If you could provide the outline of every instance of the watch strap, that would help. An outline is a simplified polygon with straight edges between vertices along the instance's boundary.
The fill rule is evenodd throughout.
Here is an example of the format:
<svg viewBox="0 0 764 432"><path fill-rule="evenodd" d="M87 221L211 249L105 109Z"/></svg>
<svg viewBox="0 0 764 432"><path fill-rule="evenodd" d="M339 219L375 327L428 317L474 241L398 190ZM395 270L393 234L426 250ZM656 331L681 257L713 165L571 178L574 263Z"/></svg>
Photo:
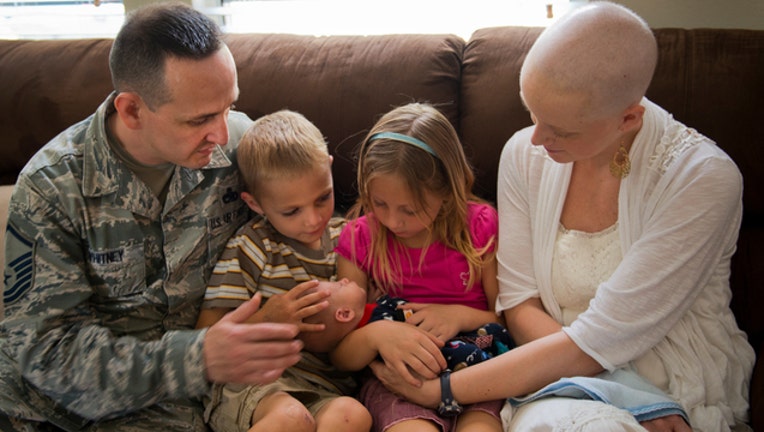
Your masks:
<svg viewBox="0 0 764 432"><path fill-rule="evenodd" d="M450 381L451 370L447 369L440 374L441 393L441 401L437 410L439 415L446 417L456 416L462 413L463 408L454 398L451 390Z"/></svg>

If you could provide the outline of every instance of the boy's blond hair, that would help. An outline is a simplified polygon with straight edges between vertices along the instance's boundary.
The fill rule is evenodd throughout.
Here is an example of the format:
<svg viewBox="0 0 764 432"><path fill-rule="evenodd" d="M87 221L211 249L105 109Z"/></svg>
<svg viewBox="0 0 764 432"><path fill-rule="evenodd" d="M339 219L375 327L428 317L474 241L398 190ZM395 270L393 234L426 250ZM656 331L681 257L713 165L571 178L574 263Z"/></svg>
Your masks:
<svg viewBox="0 0 764 432"><path fill-rule="evenodd" d="M288 178L308 172L330 158L326 142L319 129L301 114L290 110L282 110L261 117L254 122L242 137L237 150L237 164L248 192L257 198L258 186L261 181Z"/></svg>

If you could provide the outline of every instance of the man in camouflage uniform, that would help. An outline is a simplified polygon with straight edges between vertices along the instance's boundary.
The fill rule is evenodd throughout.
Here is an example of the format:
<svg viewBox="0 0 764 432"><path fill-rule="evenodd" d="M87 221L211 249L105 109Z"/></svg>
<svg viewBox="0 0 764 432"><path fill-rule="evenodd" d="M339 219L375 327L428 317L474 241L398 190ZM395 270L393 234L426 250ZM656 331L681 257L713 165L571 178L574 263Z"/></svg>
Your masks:
<svg viewBox="0 0 764 432"><path fill-rule="evenodd" d="M246 303L207 330L193 330L209 276L226 241L249 216L238 194L242 187L233 162L235 145L251 121L246 115L230 110L239 93L234 61L214 22L187 6L165 3L140 10L130 16L114 41L110 61L115 92L87 119L63 132L33 157L21 173L10 204L6 246L5 293L6 319L0 324L0 431L81 430L93 431L206 430L198 398L209 391L211 382L269 383L299 359L300 343L294 340L299 328L286 324L248 324L244 321L257 310L259 298Z"/></svg>

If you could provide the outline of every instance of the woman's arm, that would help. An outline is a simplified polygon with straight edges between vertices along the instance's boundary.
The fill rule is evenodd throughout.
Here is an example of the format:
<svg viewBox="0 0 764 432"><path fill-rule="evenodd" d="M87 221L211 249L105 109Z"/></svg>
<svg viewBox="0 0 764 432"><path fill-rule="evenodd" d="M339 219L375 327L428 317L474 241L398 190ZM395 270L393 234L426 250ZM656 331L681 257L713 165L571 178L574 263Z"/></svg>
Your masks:
<svg viewBox="0 0 764 432"><path fill-rule="evenodd" d="M520 345L560 331L562 326L549 316L545 310L539 298L531 298L512 308L505 310L503 314L508 330L517 344Z"/></svg>
<svg viewBox="0 0 764 432"><path fill-rule="evenodd" d="M460 404L469 404L481 401L494 400L520 396L537 390L547 384L568 376L592 376L603 370L601 366L577 347L564 332L557 332L520 346L501 355L451 374L451 386L454 397ZM387 388L418 404L429 407L436 407L440 401L440 382L436 379L426 380L419 388L403 380L396 371L380 362L373 362L371 366L375 374Z"/></svg>

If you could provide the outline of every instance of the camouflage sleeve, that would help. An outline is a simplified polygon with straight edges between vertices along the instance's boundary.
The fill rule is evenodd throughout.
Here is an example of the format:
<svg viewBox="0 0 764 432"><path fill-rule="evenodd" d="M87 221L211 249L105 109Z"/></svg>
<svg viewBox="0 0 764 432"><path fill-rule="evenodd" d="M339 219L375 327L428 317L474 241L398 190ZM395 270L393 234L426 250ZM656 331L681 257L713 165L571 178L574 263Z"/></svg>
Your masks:
<svg viewBox="0 0 764 432"><path fill-rule="evenodd" d="M205 331L187 330L164 331L161 315L158 320L132 302L139 302L144 293L104 300L104 294L89 280L87 267L88 257L87 233L81 231L96 229L87 225L87 213L74 211L71 201L82 200L81 196L61 196L54 186L40 183L36 185L22 175L11 202L6 245L5 293L6 317L2 324L2 336L6 338L5 348L17 364L19 372L27 382L68 410L90 419L98 419L136 410L163 400L195 397L210 390L203 369L202 346ZM124 272L125 284L132 279L127 266ZM113 227L96 227L116 231ZM135 331L136 324L145 326Z"/></svg>

